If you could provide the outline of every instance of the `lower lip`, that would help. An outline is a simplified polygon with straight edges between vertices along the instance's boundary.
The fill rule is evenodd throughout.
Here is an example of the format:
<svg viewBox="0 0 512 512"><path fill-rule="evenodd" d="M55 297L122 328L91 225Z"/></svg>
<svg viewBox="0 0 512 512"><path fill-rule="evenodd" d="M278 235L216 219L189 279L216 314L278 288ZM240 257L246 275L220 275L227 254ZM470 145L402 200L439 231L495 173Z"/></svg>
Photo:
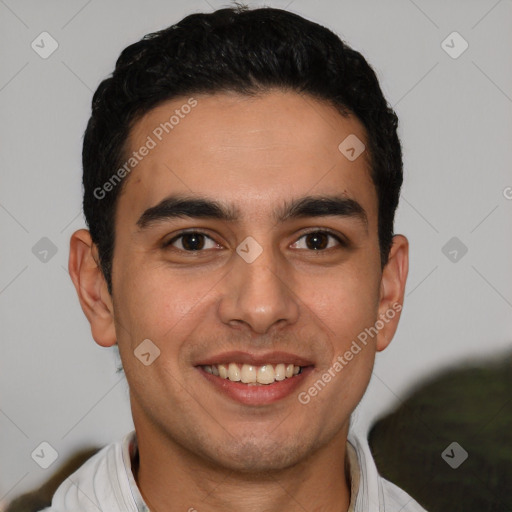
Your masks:
<svg viewBox="0 0 512 512"><path fill-rule="evenodd" d="M292 394L301 384L313 369L313 366L308 366L303 368L301 373L289 378L266 385L252 385L231 381L206 372L200 367L196 367L205 378L220 391L232 399L240 403L248 405L266 405L280 400Z"/></svg>

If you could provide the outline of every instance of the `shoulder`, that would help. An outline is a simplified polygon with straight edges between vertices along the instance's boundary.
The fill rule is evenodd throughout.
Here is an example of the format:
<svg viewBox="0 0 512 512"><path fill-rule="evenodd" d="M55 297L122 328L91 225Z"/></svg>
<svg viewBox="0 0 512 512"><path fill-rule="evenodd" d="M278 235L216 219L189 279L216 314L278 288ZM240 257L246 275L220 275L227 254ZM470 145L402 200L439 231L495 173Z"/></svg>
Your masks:
<svg viewBox="0 0 512 512"><path fill-rule="evenodd" d="M415 501L412 497L399 487L391 482L382 477L379 477L381 482L382 488L384 507L385 512L427 512L422 506Z"/></svg>
<svg viewBox="0 0 512 512"><path fill-rule="evenodd" d="M124 511L133 509L127 504L123 503L123 499L126 494L126 478L122 452L124 444L131 434L127 434L124 439L113 442L103 448L89 459L72 474L62 482L55 492L50 507L39 512L70 512L74 511L87 512L96 512L100 510L108 510L112 512Z"/></svg>
<svg viewBox="0 0 512 512"><path fill-rule="evenodd" d="M359 482L355 510L357 512L428 512L420 505L408 494L396 485L382 477L378 472L377 468L365 436L350 430L348 440L349 444L353 447L357 456L357 466L356 470L359 475Z"/></svg>

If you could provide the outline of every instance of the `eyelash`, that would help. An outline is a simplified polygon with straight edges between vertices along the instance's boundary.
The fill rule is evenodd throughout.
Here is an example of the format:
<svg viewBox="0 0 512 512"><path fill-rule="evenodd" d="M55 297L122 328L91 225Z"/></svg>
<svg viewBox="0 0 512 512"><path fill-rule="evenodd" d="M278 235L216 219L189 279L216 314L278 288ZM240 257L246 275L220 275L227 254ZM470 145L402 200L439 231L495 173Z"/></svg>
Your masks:
<svg viewBox="0 0 512 512"><path fill-rule="evenodd" d="M321 229L317 228L302 234L294 243L311 234L325 234L335 239L341 247L348 247L348 242L338 235L328 229L323 228ZM210 236L205 232L194 230L189 231L182 231L171 239L164 243L162 247L165 248L172 247L172 244L184 236L193 234L197 235L201 235L216 243L218 243ZM194 251L189 251L177 248L172 248L178 251L192 253L204 252L206 249L202 249ZM305 249L310 252L323 252L334 248L330 248L317 250Z"/></svg>

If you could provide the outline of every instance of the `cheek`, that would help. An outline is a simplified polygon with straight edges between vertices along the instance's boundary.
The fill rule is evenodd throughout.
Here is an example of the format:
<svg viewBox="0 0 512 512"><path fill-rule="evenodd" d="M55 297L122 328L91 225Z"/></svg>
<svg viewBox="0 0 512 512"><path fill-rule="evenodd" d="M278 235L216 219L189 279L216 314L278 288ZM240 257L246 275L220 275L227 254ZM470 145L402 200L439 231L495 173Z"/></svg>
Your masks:
<svg viewBox="0 0 512 512"><path fill-rule="evenodd" d="M163 263L145 265L140 263L124 266L123 275L119 275L118 298L115 305L117 317L122 324L120 335L123 339L127 337L132 350L145 339L150 339L165 353L178 353L182 343L190 342L190 336L200 323L206 320L205 313L211 305L208 290L214 289L214 284L219 278L211 274L192 278L189 274L172 271ZM174 356L170 361L177 360Z"/></svg>
<svg viewBox="0 0 512 512"><path fill-rule="evenodd" d="M365 344L360 341L361 333L374 324L378 314L378 278L367 270L372 266L352 264L335 270L328 274L303 281L303 291L300 296L308 297L307 306L317 318L317 326L327 326L329 350L318 369L317 378L329 380L329 391L323 395L322 400L329 400L355 407L365 390L371 375L375 354L375 344L370 340Z"/></svg>
<svg viewBox="0 0 512 512"><path fill-rule="evenodd" d="M297 294L302 298L307 298L304 302L317 317L330 328L332 336L343 339L357 335L360 330L374 323L377 316L379 300L379 286L378 279L369 271L369 267L361 269L353 265L346 265L313 277L304 277L301 281L301 291Z"/></svg>

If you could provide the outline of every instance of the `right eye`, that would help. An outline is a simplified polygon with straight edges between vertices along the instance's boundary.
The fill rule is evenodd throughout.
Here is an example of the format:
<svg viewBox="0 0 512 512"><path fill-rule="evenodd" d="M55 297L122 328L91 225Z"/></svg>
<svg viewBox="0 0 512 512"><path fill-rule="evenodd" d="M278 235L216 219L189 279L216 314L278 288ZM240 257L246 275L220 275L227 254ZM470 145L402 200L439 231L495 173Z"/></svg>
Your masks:
<svg viewBox="0 0 512 512"><path fill-rule="evenodd" d="M189 231L187 232L183 232L174 237L164 244L164 248L170 246L182 251L191 252L201 251L204 249L213 249L220 246L210 237L203 233L195 231Z"/></svg>

